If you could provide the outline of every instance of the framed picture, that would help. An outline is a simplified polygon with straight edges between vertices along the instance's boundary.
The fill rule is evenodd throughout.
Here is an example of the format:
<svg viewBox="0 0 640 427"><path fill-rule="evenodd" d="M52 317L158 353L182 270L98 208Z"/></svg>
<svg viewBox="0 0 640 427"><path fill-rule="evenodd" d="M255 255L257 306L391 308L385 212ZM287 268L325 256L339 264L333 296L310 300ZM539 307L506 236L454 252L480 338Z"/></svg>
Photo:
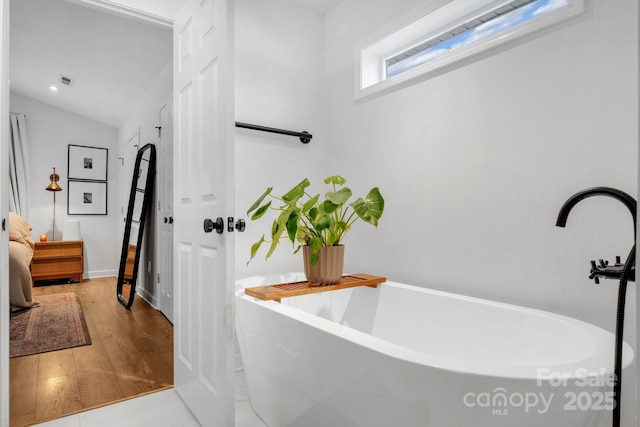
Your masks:
<svg viewBox="0 0 640 427"><path fill-rule="evenodd" d="M67 215L107 215L107 182L68 180L68 198Z"/></svg>
<svg viewBox="0 0 640 427"><path fill-rule="evenodd" d="M108 149L104 148L75 145L68 144L68 179L73 180L82 180L107 181L107 169Z"/></svg>

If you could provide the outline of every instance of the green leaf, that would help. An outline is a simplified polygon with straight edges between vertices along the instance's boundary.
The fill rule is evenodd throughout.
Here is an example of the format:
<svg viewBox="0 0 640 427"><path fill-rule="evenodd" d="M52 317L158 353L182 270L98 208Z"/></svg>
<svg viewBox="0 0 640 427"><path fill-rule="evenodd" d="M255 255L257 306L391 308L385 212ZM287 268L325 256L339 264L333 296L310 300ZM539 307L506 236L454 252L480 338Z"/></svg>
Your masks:
<svg viewBox="0 0 640 427"><path fill-rule="evenodd" d="M324 181L325 184L344 185L346 183L346 179L342 177L337 175L332 175L334 176L327 177Z"/></svg>
<svg viewBox="0 0 640 427"><path fill-rule="evenodd" d="M332 202L328 200L325 200L321 206L322 208L322 212L329 214L332 213L339 208L339 205Z"/></svg>
<svg viewBox="0 0 640 427"><path fill-rule="evenodd" d="M268 259L273 253L277 247L277 246L284 231L284 227L278 225L276 234L273 234L271 244L269 249L264 259Z"/></svg>
<svg viewBox="0 0 640 427"><path fill-rule="evenodd" d="M256 220L262 217L268 210L271 205L272 201L269 201L264 205L259 208L251 217L251 220Z"/></svg>
<svg viewBox="0 0 640 427"><path fill-rule="evenodd" d="M314 226L317 231L321 231L326 228L330 227L332 221L330 215L326 213L321 213L315 218L314 225Z"/></svg>
<svg viewBox="0 0 640 427"><path fill-rule="evenodd" d="M338 233L343 234L349 230L350 228L347 222L343 221L338 221L336 224L336 229Z"/></svg>
<svg viewBox="0 0 640 427"><path fill-rule="evenodd" d="M301 225L298 229L296 237L297 241L303 244L308 244L308 241L310 233L308 228Z"/></svg>
<svg viewBox="0 0 640 427"><path fill-rule="evenodd" d="M281 235L283 234L286 229L286 225L290 214L290 210L283 210L275 220L274 220L272 228L272 239L278 240Z"/></svg>
<svg viewBox="0 0 640 427"><path fill-rule="evenodd" d="M274 240L275 236L278 235L279 231L279 230L283 228L280 223L278 219L277 219L272 222L271 236L272 240ZM280 234L282 233L280 230Z"/></svg>
<svg viewBox="0 0 640 427"><path fill-rule="evenodd" d="M310 256L310 263L311 265L315 265L318 263L319 257L318 253L312 253Z"/></svg>
<svg viewBox="0 0 640 427"><path fill-rule="evenodd" d="M266 196L270 194L273 188L274 187L270 187L266 189L266 190L251 206L247 211L247 215L248 215L260 205Z"/></svg>
<svg viewBox="0 0 640 427"><path fill-rule="evenodd" d="M320 195L319 193L318 195L317 195L310 199L305 203L304 204L302 208L302 212L305 213L315 206L315 205L319 199Z"/></svg>
<svg viewBox="0 0 640 427"><path fill-rule="evenodd" d="M307 215L308 217L311 221L315 221L319 211L317 207L312 207L314 208L310 209Z"/></svg>
<svg viewBox="0 0 640 427"><path fill-rule="evenodd" d="M306 178L294 187L288 192L281 197L285 202L290 203L298 199L304 195L305 188L310 186L310 181Z"/></svg>
<svg viewBox="0 0 640 427"><path fill-rule="evenodd" d="M352 195L352 191L346 187L341 189L336 192L327 192L324 197L329 201L337 205L341 205L347 201Z"/></svg>
<svg viewBox="0 0 640 427"><path fill-rule="evenodd" d="M288 235L292 243L295 243L297 232L298 226L299 212L296 208L296 210L291 211L286 223L286 227Z"/></svg>
<svg viewBox="0 0 640 427"><path fill-rule="evenodd" d="M375 188L371 189L364 200L360 198L350 205L358 216L360 219L377 227L378 221L382 216L384 209L384 199L376 186Z"/></svg>
<svg viewBox="0 0 640 427"><path fill-rule="evenodd" d="M338 237L337 233L333 231L329 231L327 234L326 242L327 246L334 246Z"/></svg>
<svg viewBox="0 0 640 427"><path fill-rule="evenodd" d="M251 247L250 256L251 254L250 259L247 263L248 264L254 258L262 244L263 243L265 242L264 236L263 234L259 241L255 242Z"/></svg>
<svg viewBox="0 0 640 427"><path fill-rule="evenodd" d="M320 238L316 237L311 239L310 239L309 243L308 243L312 250L312 253L317 253L318 251L322 246L322 241Z"/></svg>
<svg viewBox="0 0 640 427"><path fill-rule="evenodd" d="M347 222L343 221L336 221L330 232L328 234L326 241L326 246L332 246L339 245L341 240L343 236L350 228Z"/></svg>

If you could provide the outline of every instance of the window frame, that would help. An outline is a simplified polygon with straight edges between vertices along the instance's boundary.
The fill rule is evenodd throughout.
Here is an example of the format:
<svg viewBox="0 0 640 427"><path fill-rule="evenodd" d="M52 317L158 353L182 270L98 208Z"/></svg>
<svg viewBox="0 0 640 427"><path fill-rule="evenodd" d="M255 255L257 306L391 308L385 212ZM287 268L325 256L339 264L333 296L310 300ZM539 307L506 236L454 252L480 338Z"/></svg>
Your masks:
<svg viewBox="0 0 640 427"><path fill-rule="evenodd" d="M476 61L490 56L494 49L536 33L541 36L554 30L557 25L585 13L587 0L567 0L567 5L493 35L475 43L453 50L446 54L390 78L386 78L386 59L387 59L468 20L508 3L508 0L427 0L423 5L398 19L371 36L356 44L355 53L354 100L360 100L391 91L432 77L457 66L466 60Z"/></svg>

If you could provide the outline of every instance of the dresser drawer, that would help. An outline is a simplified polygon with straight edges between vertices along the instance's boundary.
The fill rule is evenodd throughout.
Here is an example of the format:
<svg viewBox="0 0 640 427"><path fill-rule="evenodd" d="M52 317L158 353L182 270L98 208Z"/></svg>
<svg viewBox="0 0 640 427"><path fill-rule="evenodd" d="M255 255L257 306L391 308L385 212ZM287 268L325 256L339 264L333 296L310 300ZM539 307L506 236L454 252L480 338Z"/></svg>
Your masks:
<svg viewBox="0 0 640 427"><path fill-rule="evenodd" d="M82 272L81 263L81 257L64 257L62 258L55 258L41 259L37 262L32 264L32 275L39 276L55 274L59 275L70 274L69 278L75 276Z"/></svg>
<svg viewBox="0 0 640 427"><path fill-rule="evenodd" d="M49 242L36 242L31 267L32 278L34 282L37 280L45 280L69 278L75 278L81 283L84 270L83 241L53 241Z"/></svg>
<svg viewBox="0 0 640 427"><path fill-rule="evenodd" d="M63 242L54 241L52 242L36 242L34 254L34 258L48 258L53 257L53 258L69 256L83 256L83 247L82 242L72 241L61 241Z"/></svg>

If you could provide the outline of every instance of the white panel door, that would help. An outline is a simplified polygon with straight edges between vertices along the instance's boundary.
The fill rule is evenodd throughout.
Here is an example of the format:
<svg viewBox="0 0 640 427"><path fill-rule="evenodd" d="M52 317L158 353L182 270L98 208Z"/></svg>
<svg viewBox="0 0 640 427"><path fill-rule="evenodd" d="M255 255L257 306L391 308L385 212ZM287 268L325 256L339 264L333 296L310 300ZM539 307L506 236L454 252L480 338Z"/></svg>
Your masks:
<svg viewBox="0 0 640 427"><path fill-rule="evenodd" d="M174 252L175 388L203 426L234 426L234 383L233 379L234 333L233 295L234 283L233 234L226 231L226 218L233 206L233 146L234 128L233 105L233 0L187 0L174 22ZM203 228L204 219L225 218L224 233L205 232Z"/></svg>
<svg viewBox="0 0 640 427"><path fill-rule="evenodd" d="M173 208L173 101L171 100L160 108L160 136L158 161L157 186L158 203L156 251L157 281L159 292L159 307L163 314L173 323L173 219L174 215Z"/></svg>

